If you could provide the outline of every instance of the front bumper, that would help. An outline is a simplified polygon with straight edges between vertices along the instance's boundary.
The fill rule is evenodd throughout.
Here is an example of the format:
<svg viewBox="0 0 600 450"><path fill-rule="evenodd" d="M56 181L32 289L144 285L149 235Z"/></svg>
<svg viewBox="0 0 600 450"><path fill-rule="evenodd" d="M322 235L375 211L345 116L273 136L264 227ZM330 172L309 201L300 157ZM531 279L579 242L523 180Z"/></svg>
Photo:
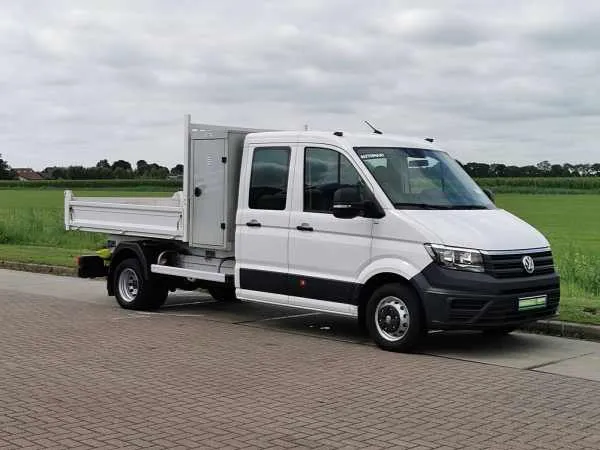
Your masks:
<svg viewBox="0 0 600 450"><path fill-rule="evenodd" d="M557 273L515 278L495 278L489 274L466 272L446 269L432 263L420 274L412 280L422 298L429 329L486 329L498 327L507 327L523 325L537 320L552 317L557 314L560 300L560 288L559 277ZM546 295L547 301L544 307L519 311L519 298Z"/></svg>

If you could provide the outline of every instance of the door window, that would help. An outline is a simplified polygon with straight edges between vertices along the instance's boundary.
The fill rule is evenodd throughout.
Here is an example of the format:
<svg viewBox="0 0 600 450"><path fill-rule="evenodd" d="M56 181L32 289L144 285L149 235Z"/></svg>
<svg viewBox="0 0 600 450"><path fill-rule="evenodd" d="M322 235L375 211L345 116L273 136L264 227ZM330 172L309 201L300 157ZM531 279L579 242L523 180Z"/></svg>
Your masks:
<svg viewBox="0 0 600 450"><path fill-rule="evenodd" d="M333 199L335 191L342 187L356 187L364 200L365 186L355 168L345 156L334 150L323 148L305 147L304 170L304 211L310 212L331 213L333 209Z"/></svg>
<svg viewBox="0 0 600 450"><path fill-rule="evenodd" d="M290 147L258 147L254 149L251 173L249 199L249 208L253 209L272 210L284 210L286 206L290 158Z"/></svg>

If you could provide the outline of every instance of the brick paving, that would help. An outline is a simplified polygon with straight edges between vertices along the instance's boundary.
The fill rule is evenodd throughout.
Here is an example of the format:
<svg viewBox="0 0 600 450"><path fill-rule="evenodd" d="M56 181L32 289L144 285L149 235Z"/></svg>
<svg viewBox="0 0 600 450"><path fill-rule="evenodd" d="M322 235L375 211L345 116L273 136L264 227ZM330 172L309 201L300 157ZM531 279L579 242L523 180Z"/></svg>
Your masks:
<svg viewBox="0 0 600 450"><path fill-rule="evenodd" d="M212 320L208 316L136 315L117 308L110 299L96 303L0 291L0 448L278 448L537 449L600 449L600 382L422 355L391 354L369 346L310 337Z"/></svg>

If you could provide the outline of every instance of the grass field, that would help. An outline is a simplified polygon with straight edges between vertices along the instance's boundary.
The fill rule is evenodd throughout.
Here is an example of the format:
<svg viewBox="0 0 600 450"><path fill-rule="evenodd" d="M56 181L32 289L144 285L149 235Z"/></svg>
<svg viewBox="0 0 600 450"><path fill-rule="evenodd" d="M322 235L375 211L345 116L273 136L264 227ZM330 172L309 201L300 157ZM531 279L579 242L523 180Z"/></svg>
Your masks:
<svg viewBox="0 0 600 450"><path fill-rule="evenodd" d="M600 324L600 195L548 195L502 194L497 197L498 205L523 219L544 233L550 242L562 280L561 287L563 300L561 302L561 317L565 320Z"/></svg>
<svg viewBox="0 0 600 450"><path fill-rule="evenodd" d="M512 212L542 231L550 241L561 276L563 300L561 304L561 319L600 324L600 225L600 195L549 195L499 194L496 199L499 206ZM63 191L55 189L0 189L0 259L24 262L38 262L55 265L74 266L74 256L101 248L105 241L104 236L92 233L66 232L63 226ZM119 190L75 189L75 194L85 196L169 196L176 190L165 188L165 192L149 192L142 190Z"/></svg>
<svg viewBox="0 0 600 450"><path fill-rule="evenodd" d="M13 190L0 190L0 259L9 261L34 262L55 265L74 266L74 256L84 253L89 253L103 246L106 240L104 236L96 233L68 232L64 229L63 191L54 189L17 189ZM130 197L141 196L171 196L175 189L164 192L148 192L141 190L124 191L110 190L94 190L78 189L74 195L87 196L126 196Z"/></svg>
<svg viewBox="0 0 600 450"><path fill-rule="evenodd" d="M476 180L480 186L489 188L497 193L519 193L542 194L600 194L600 177L520 177L516 178L506 177L497 177L495 178L479 178Z"/></svg>

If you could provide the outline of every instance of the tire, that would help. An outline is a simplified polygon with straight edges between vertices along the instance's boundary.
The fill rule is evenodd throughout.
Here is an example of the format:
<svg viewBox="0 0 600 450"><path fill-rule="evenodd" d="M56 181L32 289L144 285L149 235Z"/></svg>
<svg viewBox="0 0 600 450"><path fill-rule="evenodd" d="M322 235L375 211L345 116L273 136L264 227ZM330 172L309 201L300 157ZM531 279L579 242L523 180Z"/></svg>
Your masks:
<svg viewBox="0 0 600 450"><path fill-rule="evenodd" d="M235 287L212 287L208 289L209 294L216 300L220 302L237 302L238 300L235 294Z"/></svg>
<svg viewBox="0 0 600 450"><path fill-rule="evenodd" d="M377 345L384 350L400 352L409 352L417 346L425 334L426 328L423 323L423 316L419 298L412 288L402 284L394 283L382 286L374 292L368 301L366 311L366 318L367 328L371 337Z"/></svg>
<svg viewBox="0 0 600 450"><path fill-rule="evenodd" d="M114 278L114 291L116 299L120 306L125 309L140 310L151 310L160 308L166 300L168 293L167 287L154 278L144 279L143 272L140 263L136 258L129 258L121 262L116 268Z"/></svg>
<svg viewBox="0 0 600 450"><path fill-rule="evenodd" d="M483 332L484 336L489 337L498 337L507 335L514 331L518 327L499 327L495 328L492 328L483 330Z"/></svg>

